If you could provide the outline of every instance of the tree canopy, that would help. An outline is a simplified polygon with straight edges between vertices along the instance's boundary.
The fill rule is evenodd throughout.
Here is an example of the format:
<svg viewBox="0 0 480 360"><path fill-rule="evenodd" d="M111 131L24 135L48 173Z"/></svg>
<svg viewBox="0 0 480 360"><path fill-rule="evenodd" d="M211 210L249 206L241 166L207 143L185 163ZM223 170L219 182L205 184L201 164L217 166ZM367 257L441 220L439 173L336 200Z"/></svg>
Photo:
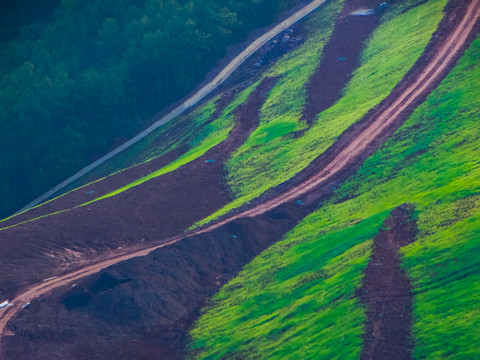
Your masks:
<svg viewBox="0 0 480 360"><path fill-rule="evenodd" d="M242 39L248 31L273 21L276 15L300 0L87 0L21 0L10 11L19 16L16 22L11 19L0 29L4 35L0 40L0 144L1 153L0 216L6 216L104 153L120 141L131 136L142 128L144 120L188 93L205 75L225 53L227 45Z"/></svg>

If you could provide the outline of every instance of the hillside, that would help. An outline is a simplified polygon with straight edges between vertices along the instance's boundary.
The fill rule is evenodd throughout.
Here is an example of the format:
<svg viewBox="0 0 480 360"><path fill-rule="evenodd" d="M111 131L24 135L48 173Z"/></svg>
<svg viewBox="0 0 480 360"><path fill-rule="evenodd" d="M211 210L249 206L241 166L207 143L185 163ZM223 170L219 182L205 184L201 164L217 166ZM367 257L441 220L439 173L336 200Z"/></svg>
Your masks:
<svg viewBox="0 0 480 360"><path fill-rule="evenodd" d="M156 113L178 101L207 77L210 70L229 52L236 48L230 45L246 40L247 34L257 28L268 25L302 0L275 0L245 1L220 0L170 1L163 0L103 1L16 0L2 3L0 9L0 136L2 159L0 171L10 176L0 178L0 217L11 215L35 198L97 158L105 152L127 140L154 120Z"/></svg>
<svg viewBox="0 0 480 360"><path fill-rule="evenodd" d="M331 0L267 44L209 98L188 113L164 125L128 149L92 171L54 199L0 222L0 303L5 299L14 305L0 308L0 359L379 359L475 359L479 357L479 257L480 207L479 116L480 0L398 1L384 6L373 0Z"/></svg>

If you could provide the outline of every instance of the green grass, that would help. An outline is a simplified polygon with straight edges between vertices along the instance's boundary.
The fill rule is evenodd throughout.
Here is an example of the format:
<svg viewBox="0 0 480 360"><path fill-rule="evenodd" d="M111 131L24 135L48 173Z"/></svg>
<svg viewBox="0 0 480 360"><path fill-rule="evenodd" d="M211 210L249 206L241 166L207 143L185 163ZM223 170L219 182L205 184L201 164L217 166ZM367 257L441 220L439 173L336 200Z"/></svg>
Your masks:
<svg viewBox="0 0 480 360"><path fill-rule="evenodd" d="M298 50L286 56L277 62L264 76L278 76L282 78L268 96L259 122L265 126L260 126L259 130L253 130L255 135L258 131L265 132L265 127L274 129L266 134L266 138L282 137L286 133L298 128L296 118L300 116L305 100L305 93L302 98L297 97L298 92L305 92L304 88L306 83L320 60L323 46L330 35L337 17L342 7L342 1L337 1L329 4L306 27L316 27L315 34ZM219 118L205 127L197 126L194 135L194 144L190 144L192 149L170 164L134 182L92 201L95 202L118 194L151 179L172 171L185 164L201 156L214 146L225 140L234 124L233 110L244 102L261 81L261 79L241 93L225 110ZM266 118L265 113L269 114ZM291 119L295 119L292 123Z"/></svg>
<svg viewBox="0 0 480 360"><path fill-rule="evenodd" d="M222 289L209 304L206 311L192 333L194 339L191 346L199 359L222 359L226 358L257 359L317 359L321 357L328 359L357 359L361 343L362 326L365 319L364 312L355 297L355 290L361 281L361 274L368 261L372 240L381 225L386 214L365 220L358 226L344 229L333 226L322 228L326 223L317 214L313 214L281 241L266 251L246 267L239 276Z"/></svg>
<svg viewBox="0 0 480 360"><path fill-rule="evenodd" d="M92 171L92 176L97 177L103 177L124 169L144 163L164 155L170 151L184 146L188 150L191 146L194 139L194 134L202 129L211 118L216 108L216 102L221 96L220 94L197 109L186 115L181 116L163 125L125 151L109 160L98 168Z"/></svg>
<svg viewBox="0 0 480 360"><path fill-rule="evenodd" d="M480 38L477 38L452 72L381 149L365 161L358 173L348 179L323 206L305 219L281 241L260 255L212 299L192 331L191 356L198 359L282 359L359 359L365 312L355 297L355 289L361 285L362 272L368 260L371 241L392 209L406 203L414 205L418 228L417 241L402 249L402 265L412 280L414 290L413 333L415 344L413 355L415 359L480 359L480 300L478 296L480 289L480 114L480 60Z"/></svg>
<svg viewBox="0 0 480 360"><path fill-rule="evenodd" d="M33 208L38 208L73 192L87 187L104 180L111 176L116 175L137 165L148 162L178 147L184 146L186 148L185 153L188 149L198 145L199 141L204 140L204 136L201 136L196 139L195 134L208 132L209 128L205 125L211 117L215 110L215 104L219 96L213 99L199 109L186 116L181 117L177 122L170 122L161 127L135 145L108 161L106 165L102 165L97 169L87 176L91 178L97 179L81 185L78 184L85 182L85 178L82 178L64 189L61 193L50 200L36 206ZM13 215L4 219L0 220L0 223L15 217L18 215ZM175 131L175 136L166 136L170 131ZM152 146L157 142L159 138L163 139L156 146Z"/></svg>
<svg viewBox="0 0 480 360"><path fill-rule="evenodd" d="M306 124L299 121L306 100L305 85L317 65L323 46L329 35L328 24L334 14L323 18L323 27L302 47L289 55L272 69L271 73L283 77L273 89L261 112L261 124L251 135L244 145L235 152L227 164L228 175L227 180L236 196L236 200L198 224L203 224L244 204L289 179L306 167L338 139L342 132L359 120L373 107L378 104L386 97L412 66L421 54L442 17L445 0L433 0L406 12L381 23L369 40L363 53L360 67L355 72L342 97L335 105L320 114L314 125L298 138L293 138L290 133L307 128Z"/></svg>

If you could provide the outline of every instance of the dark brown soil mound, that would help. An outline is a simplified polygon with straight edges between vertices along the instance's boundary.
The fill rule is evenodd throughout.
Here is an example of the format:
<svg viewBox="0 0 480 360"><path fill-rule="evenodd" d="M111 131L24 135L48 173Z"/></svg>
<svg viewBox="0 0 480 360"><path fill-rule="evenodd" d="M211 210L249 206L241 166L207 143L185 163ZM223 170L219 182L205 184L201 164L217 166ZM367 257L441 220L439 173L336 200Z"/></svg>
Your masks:
<svg viewBox="0 0 480 360"><path fill-rule="evenodd" d="M26 212L1 222L0 223L0 228L4 228L30 220L66 209L70 209L78 205L91 201L108 193L131 183L169 164L183 154L185 149L181 147L160 157L140 165L123 170L122 173L114 174L100 181L93 183L86 187L75 190L49 202L44 203L42 206L31 209Z"/></svg>
<svg viewBox="0 0 480 360"><path fill-rule="evenodd" d="M401 267L399 255L399 249L413 242L416 234L416 223L412 218L412 209L407 206L402 206L392 211L383 228L375 238L373 253L369 264L366 268L362 286L359 290L358 295L366 306L368 319L366 325L363 348L361 359L368 360L407 360L411 358L410 352L413 346L411 338L412 310L412 303L413 299L410 282L405 272Z"/></svg>
<svg viewBox="0 0 480 360"><path fill-rule="evenodd" d="M205 299L247 262L274 241L312 209L295 203L282 204L278 198L281 187L274 190L276 210L265 213L256 218L231 219L224 226L165 247L146 257L125 261L107 269L108 274L97 275L77 284L76 288L56 289L54 296L37 300L9 323L16 335L4 338L3 354L11 359L76 358L94 358L98 353L99 359L146 358L158 357L175 358L181 355L186 329L195 318ZM0 270L5 274L13 274L13 284L38 282L39 277L52 270L52 265L66 264L68 260L48 260L49 254L45 254L45 244L58 251L55 256L59 256L63 245L92 250L94 255L118 244L135 244L142 238L147 241L160 239L177 229L183 229L188 220L181 227L176 219L173 224L167 222L184 215L169 208L174 205L177 210L189 211L188 192L182 195L186 202L181 206L176 204L178 193L167 194L167 199L173 202L166 205L158 204L158 179L147 182L140 194L136 188L96 205L93 216L86 213L69 213L69 217L62 219L61 215L51 218L68 221L68 226L52 221L41 235L54 237L50 243L43 236L41 245L37 247L34 240L25 241L21 236L28 237L29 228L19 227L18 237L0 240L0 244L9 250L5 266ZM369 114L364 121L346 132L337 143L294 180L281 186L288 188L317 172L340 150L356 139L360 130L375 120L376 114L392 104L399 93L415 79L449 32L457 19L462 16L463 3L453 1L450 5L448 15L443 23L448 29L439 31L422 58L389 98ZM358 161L342 169L337 178L327 178L333 182L340 181L358 168L362 160L370 154L402 123L403 119L394 117L397 121L368 148L358 156ZM203 197L195 205L201 213L204 202L212 200L207 196L220 196L205 183L213 177L202 177L202 166L216 166L217 162L197 164L195 176L200 175L207 187L195 190L194 196ZM22 250L33 261L26 262L22 273L22 266L11 261L17 243L28 244ZM335 184L321 184L308 195L309 200L302 203L315 203L320 196L327 194ZM415 98L410 104L409 112L423 100ZM421 93L425 98L437 84L431 82L430 88ZM186 181L179 177L170 178L170 186L176 186L175 181ZM233 146L230 140L223 143L227 151ZM211 151L203 159L215 160ZM101 239L103 249L92 239ZM194 182L187 179L186 185L193 186ZM185 188L174 187L180 194ZM85 264L89 259L82 258L79 262ZM204 197L202 191L213 191ZM2 285L8 284L8 280L1 279ZM60 235L52 230L67 232ZM192 177L191 171L184 175ZM444 69L443 76L450 69ZM172 187L165 187L165 193ZM46 259L46 266L40 261Z"/></svg>
<svg viewBox="0 0 480 360"><path fill-rule="evenodd" d="M187 238L175 244L158 250L148 256L119 263L83 281L74 287L69 286L56 290L47 297L36 300L9 324L9 329L16 335L5 337L2 344L2 360L19 360L44 359L53 360L75 359L120 360L181 359L184 354L189 329L207 298L211 296L259 253L279 239L312 209L292 202L258 218L239 219L209 233Z"/></svg>
<svg viewBox="0 0 480 360"><path fill-rule="evenodd" d="M374 14L366 16L351 16L351 12L355 10L365 8L370 9L374 9L382 2L378 0L347 0L339 20L336 24L329 41L324 50L324 56L321 63L310 80L307 90L308 97L302 118L310 125L314 122L318 114L333 105L341 96L342 89L347 85L355 70L359 64L359 58L364 47L365 42L377 26L379 18L379 14Z"/></svg>

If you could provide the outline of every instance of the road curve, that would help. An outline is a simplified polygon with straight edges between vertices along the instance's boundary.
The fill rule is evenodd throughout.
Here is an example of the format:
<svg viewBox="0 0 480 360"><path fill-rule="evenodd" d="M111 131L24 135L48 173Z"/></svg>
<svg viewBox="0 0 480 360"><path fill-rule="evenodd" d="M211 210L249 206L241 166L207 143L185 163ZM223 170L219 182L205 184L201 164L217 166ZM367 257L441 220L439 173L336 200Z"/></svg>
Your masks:
<svg viewBox="0 0 480 360"><path fill-rule="evenodd" d="M476 23L480 17L480 0L473 0L461 22L455 28L443 43L436 54L418 77L415 82L402 92L393 103L379 115L371 125L367 128L345 148L341 150L327 166L299 185L251 209L239 213L202 229L168 239L163 243L152 247L118 255L114 257L91 264L67 274L30 286L12 300L13 306L0 309L0 341L6 334L6 326L9 320L22 310L22 305L32 301L36 298L58 287L68 285L87 276L94 274L105 268L120 262L137 257L145 256L158 249L175 243L186 237L211 231L236 219L260 215L284 203L307 193L319 185L329 180L356 160L361 153L390 125L403 113L408 106L413 104L426 94L429 87L441 78L448 66L452 63L474 29Z"/></svg>
<svg viewBox="0 0 480 360"><path fill-rule="evenodd" d="M65 180L18 211L15 215L23 212L39 204L70 184L77 180L116 155L133 145L148 135L161 126L169 122L185 112L202 100L223 83L224 83L229 76L251 56L270 40L291 26L311 13L328 0L315 0L255 40L243 51L226 65L215 78L184 102L149 127L115 149L84 168L71 177Z"/></svg>

